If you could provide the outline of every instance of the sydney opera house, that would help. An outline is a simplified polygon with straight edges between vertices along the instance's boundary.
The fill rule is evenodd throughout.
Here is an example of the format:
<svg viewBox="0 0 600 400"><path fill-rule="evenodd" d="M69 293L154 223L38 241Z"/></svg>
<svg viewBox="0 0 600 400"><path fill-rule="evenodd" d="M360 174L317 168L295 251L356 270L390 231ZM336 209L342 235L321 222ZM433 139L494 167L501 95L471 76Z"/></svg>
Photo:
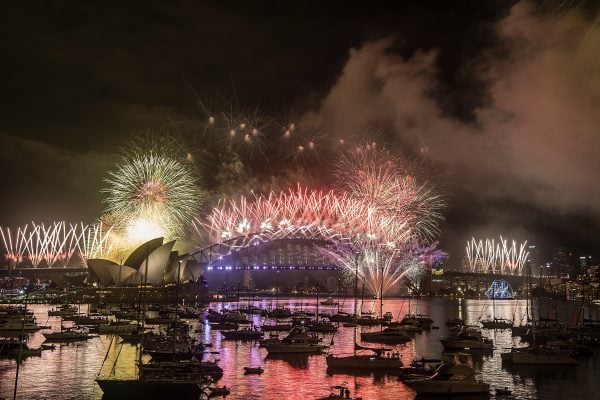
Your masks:
<svg viewBox="0 0 600 400"><path fill-rule="evenodd" d="M129 286L150 285L158 287L170 284L189 282L196 282L201 278L202 268L200 264L193 262L189 262L189 254L179 255L173 248L175 241L163 243L163 238L157 238L144 243L131 253L122 265L106 259L88 259L87 264L90 271L90 278L95 281L101 286Z"/></svg>

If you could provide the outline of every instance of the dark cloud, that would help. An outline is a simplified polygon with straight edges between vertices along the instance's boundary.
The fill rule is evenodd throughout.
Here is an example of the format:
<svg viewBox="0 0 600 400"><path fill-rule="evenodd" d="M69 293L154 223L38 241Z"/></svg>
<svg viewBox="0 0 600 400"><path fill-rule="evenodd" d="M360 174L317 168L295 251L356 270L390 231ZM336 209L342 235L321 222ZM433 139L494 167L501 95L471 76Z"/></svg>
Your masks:
<svg viewBox="0 0 600 400"><path fill-rule="evenodd" d="M72 221L89 221L95 219L101 209L100 198L98 188L102 179L106 177L106 171L114 165L115 157L112 153L88 152L76 152L34 140L5 135L0 135L0 166L2 170L19 171L19 175L4 174L4 187L2 200L3 224L23 224L30 220L41 221L63 220Z"/></svg>

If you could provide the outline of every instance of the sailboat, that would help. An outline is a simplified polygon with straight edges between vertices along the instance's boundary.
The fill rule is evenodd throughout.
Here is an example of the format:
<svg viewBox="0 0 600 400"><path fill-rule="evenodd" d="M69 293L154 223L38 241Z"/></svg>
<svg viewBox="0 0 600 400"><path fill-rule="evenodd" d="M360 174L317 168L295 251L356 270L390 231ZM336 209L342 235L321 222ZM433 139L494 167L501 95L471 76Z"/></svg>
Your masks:
<svg viewBox="0 0 600 400"><path fill-rule="evenodd" d="M482 327L488 329L510 329L513 325L513 321L511 320L501 318L497 318L495 312L495 286L492 286L492 300L493 318L489 319L481 320Z"/></svg>
<svg viewBox="0 0 600 400"><path fill-rule="evenodd" d="M403 364L399 353L386 348L371 348L362 346L357 343L357 327L353 327L354 337L353 355L339 355L329 354L326 358L326 362L329 369L339 369L357 371L375 371L398 372L402 368ZM358 281L358 263L356 263L355 276L354 301L354 320L357 320L357 305L356 301L357 297Z"/></svg>
<svg viewBox="0 0 600 400"><path fill-rule="evenodd" d="M512 348L510 352L501 354L502 362L509 363L516 365L578 365L577 361L567 352L557 347L545 346L536 346L536 327L539 327L539 322L534 320L531 326L532 340L530 347L520 348ZM538 319L541 319L538 310ZM539 297L538 299L538 307L539 305Z"/></svg>

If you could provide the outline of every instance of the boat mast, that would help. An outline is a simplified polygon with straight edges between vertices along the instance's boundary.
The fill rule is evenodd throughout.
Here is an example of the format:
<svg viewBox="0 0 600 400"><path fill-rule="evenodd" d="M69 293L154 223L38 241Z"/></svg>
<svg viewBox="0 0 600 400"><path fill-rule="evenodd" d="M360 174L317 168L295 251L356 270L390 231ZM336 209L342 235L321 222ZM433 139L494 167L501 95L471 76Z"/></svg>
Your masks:
<svg viewBox="0 0 600 400"><path fill-rule="evenodd" d="M141 366L142 362L142 356L144 344L145 316L146 318L146 287L148 279L148 272L149 254L148 243L146 243L146 252L145 273L143 276L142 293L141 316L141 320L140 349L138 359L138 366Z"/></svg>
<svg viewBox="0 0 600 400"><path fill-rule="evenodd" d="M384 277L384 269L382 264L381 274L381 278L380 295L380 313L381 325L381 329L383 329L383 297Z"/></svg>
<svg viewBox="0 0 600 400"><path fill-rule="evenodd" d="M355 274L354 297L354 324L355 326L353 327L354 343L353 348L354 356L356 356L357 329L357 302L358 280L358 253L355 253Z"/></svg>
<svg viewBox="0 0 600 400"><path fill-rule="evenodd" d="M179 314L178 310L179 302L180 278L181 260L178 260L178 271L177 282L176 293L175 316L175 323L173 333L173 341L172 346L173 344L172 355L172 361L175 361L175 357L176 347L178 332Z"/></svg>
<svg viewBox="0 0 600 400"><path fill-rule="evenodd" d="M319 292L318 287L317 285L316 300L316 321L318 324L319 320Z"/></svg>

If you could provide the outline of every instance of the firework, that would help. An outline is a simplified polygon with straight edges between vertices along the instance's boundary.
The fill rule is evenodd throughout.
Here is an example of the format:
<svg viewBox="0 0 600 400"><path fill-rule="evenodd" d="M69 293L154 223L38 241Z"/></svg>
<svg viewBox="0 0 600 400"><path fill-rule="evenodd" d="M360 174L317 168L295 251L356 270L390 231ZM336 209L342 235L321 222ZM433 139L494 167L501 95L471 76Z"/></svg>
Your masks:
<svg viewBox="0 0 600 400"><path fill-rule="evenodd" d="M392 230L377 232L370 231L376 225L378 229L386 226L385 219L373 224L375 218L364 204L354 200L343 194L339 195L332 191L327 192L313 191L298 186L296 190L277 193L272 192L267 196L256 196L251 200L243 196L237 201L224 202L213 209L204 222L199 219L194 220L197 231L208 230L213 240L222 241L241 236L247 236L257 233L263 233L274 239L286 237L298 237L341 242L354 242L359 238L369 240L378 237L387 237L397 233L395 240L403 239L402 233Z"/></svg>
<svg viewBox="0 0 600 400"><path fill-rule="evenodd" d="M15 233L8 227L4 228L0 227L0 231L5 251L5 257L13 267L23 260L23 256L25 252L26 246L27 231L28 225L23 226L25 227L19 227Z"/></svg>
<svg viewBox="0 0 600 400"><path fill-rule="evenodd" d="M425 261L421 260L416 250L407 248L400 249L383 246L364 246L359 250L344 246L325 248L320 250L326 254L334 260L348 276L356 275L370 293L379 298L387 293L405 279L409 280L412 284L418 283L426 269Z"/></svg>
<svg viewBox="0 0 600 400"><path fill-rule="evenodd" d="M529 253L526 251L527 245L527 241L519 244L514 240L509 244L507 240L501 236L497 242L493 239L477 240L473 238L467 243L466 250L466 267L472 272L518 275L522 274L523 267Z"/></svg>
<svg viewBox="0 0 600 400"><path fill-rule="evenodd" d="M24 263L36 268L44 266L51 267L61 266L65 267L77 259L81 261L94 257L102 257L110 251L111 245L108 234L112 228L105 229L101 223L89 225L81 223L76 224L60 221L48 224L32 222L14 230L10 228L0 228L0 232L2 237L5 250L5 257L13 267Z"/></svg>
<svg viewBox="0 0 600 400"><path fill-rule="evenodd" d="M336 176L339 188L343 191L349 193L350 197L366 204L370 209L370 216L375 216L375 223L385 223L380 227L372 227L372 232L381 232L386 229L391 230L390 236L396 236L400 232L409 231L411 235L404 235L423 243L431 242L439 233L439 223L443 218L441 212L445 205L442 197L435 193L434 187L430 182L419 183L403 160L393 156L386 149L378 149L374 144L356 148L353 152L345 153L338 162Z"/></svg>
<svg viewBox="0 0 600 400"><path fill-rule="evenodd" d="M113 226L106 228L102 222L100 222L89 225L80 224L80 233L78 243L79 250L82 257L85 260L93 258L107 258L111 252L114 243L110 240Z"/></svg>
<svg viewBox="0 0 600 400"><path fill-rule="evenodd" d="M150 153L142 155L135 155L118 164L116 170L110 173L110 178L106 180L109 186L102 191L108 195L105 201L108 213L113 213L123 216L124 220L121 228L127 232L127 238L133 244L161 236L171 239L177 238L182 235L198 208L202 195L195 182L195 178L190 166L186 164L165 156Z"/></svg>

